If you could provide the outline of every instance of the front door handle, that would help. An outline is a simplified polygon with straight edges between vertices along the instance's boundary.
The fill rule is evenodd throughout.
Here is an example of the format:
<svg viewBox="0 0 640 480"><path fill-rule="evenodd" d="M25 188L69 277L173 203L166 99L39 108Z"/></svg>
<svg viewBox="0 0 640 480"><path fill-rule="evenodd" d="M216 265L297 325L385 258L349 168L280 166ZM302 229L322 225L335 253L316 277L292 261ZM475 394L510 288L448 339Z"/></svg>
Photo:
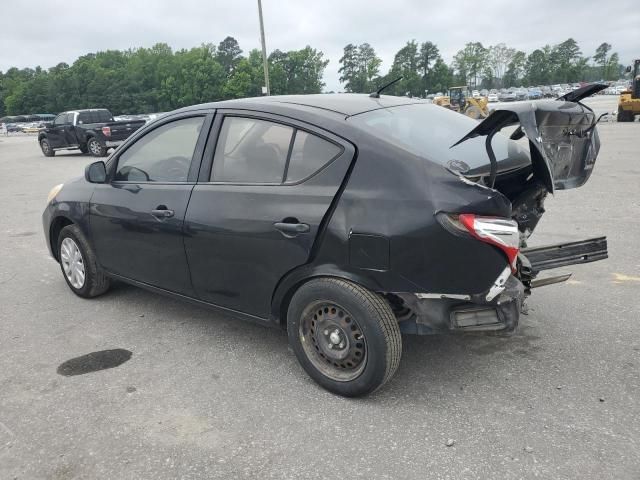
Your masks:
<svg viewBox="0 0 640 480"><path fill-rule="evenodd" d="M295 236L299 234L306 233L310 232L310 225L303 223L294 223L278 222L274 224L274 229L278 230L287 236Z"/></svg>
<svg viewBox="0 0 640 480"><path fill-rule="evenodd" d="M157 218L169 218L174 216L175 212L166 208L159 208L151 211L151 215L152 215Z"/></svg>

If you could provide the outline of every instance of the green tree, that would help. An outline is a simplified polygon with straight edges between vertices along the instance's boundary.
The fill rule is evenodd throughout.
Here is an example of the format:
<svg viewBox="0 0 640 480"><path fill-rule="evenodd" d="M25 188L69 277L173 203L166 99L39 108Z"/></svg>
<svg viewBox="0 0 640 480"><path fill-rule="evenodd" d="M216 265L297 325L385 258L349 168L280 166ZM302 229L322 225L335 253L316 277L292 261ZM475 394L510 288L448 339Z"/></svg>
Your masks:
<svg viewBox="0 0 640 480"><path fill-rule="evenodd" d="M435 62L429 77L431 92L435 93L440 92L446 92L453 82L453 70L446 64L442 58L438 58Z"/></svg>
<svg viewBox="0 0 640 480"><path fill-rule="evenodd" d="M269 56L271 85L273 94L298 94L321 93L324 84L322 80L324 71L329 61L325 60L322 52L308 46L303 49L286 52L276 50Z"/></svg>
<svg viewBox="0 0 640 480"><path fill-rule="evenodd" d="M359 64L359 50L358 46L350 43L343 48L343 55L339 60L340 67L338 71L340 75L339 80L340 82L345 84L345 90L348 92L363 92L363 86L361 82Z"/></svg>
<svg viewBox="0 0 640 480"><path fill-rule="evenodd" d="M577 43L572 37L555 46L551 52L550 57L551 63L553 67L552 81L555 83L568 83L580 80L585 70L587 63L587 59L583 58L579 47Z"/></svg>
<svg viewBox="0 0 640 480"><path fill-rule="evenodd" d="M367 42L359 46L351 44L344 46L343 55L339 61L341 65L339 69L340 77L340 82L345 84L345 90L348 92L371 92L374 88L374 81L379 75L379 68L382 60L377 56L374 49Z"/></svg>
<svg viewBox="0 0 640 480"><path fill-rule="evenodd" d="M617 52L613 52L609 58L607 65L605 76L602 80L618 80L621 75L621 66L619 62L619 56Z"/></svg>
<svg viewBox="0 0 640 480"><path fill-rule="evenodd" d="M505 87L509 87L521 85L524 81L524 77L526 62L526 54L522 51L516 51L508 65L504 76L503 83Z"/></svg>
<svg viewBox="0 0 640 480"><path fill-rule="evenodd" d="M418 72L419 55L418 50L418 45L415 40L411 40L395 54L394 60L390 71L387 77L380 83L387 83L401 76L402 79L390 87L387 91L390 94L420 97L424 95L423 83Z"/></svg>
<svg viewBox="0 0 640 480"><path fill-rule="evenodd" d="M551 47L547 45L541 49L536 49L527 57L525 67L525 74L529 84L536 85L547 84L551 82L552 70L552 66L550 62Z"/></svg>
<svg viewBox="0 0 640 480"><path fill-rule="evenodd" d="M421 77L422 85L422 92L430 92L434 91L434 71L437 63L441 59L438 47L433 43L429 41L421 43L418 59L417 66Z"/></svg>
<svg viewBox="0 0 640 480"><path fill-rule="evenodd" d="M216 56L217 61L221 64L227 76L230 76L240 61L242 52L236 39L228 35L224 40L222 40L218 46Z"/></svg>
<svg viewBox="0 0 640 480"><path fill-rule="evenodd" d="M461 83L467 85L477 86L482 75L487 70L488 50L479 42L470 42L465 45L464 49L460 50L454 57L454 66L458 72L458 78Z"/></svg>
<svg viewBox="0 0 640 480"><path fill-rule="evenodd" d="M594 55L593 59L596 64L601 66L602 70L602 78L606 78L607 74L607 68L609 61L609 52L612 47L609 43L604 42L598 46Z"/></svg>
<svg viewBox="0 0 640 480"><path fill-rule="evenodd" d="M503 78L505 74L506 70L516 53L516 49L508 47L503 42L496 45L490 46L487 53L487 64L493 80L491 86L501 87Z"/></svg>
<svg viewBox="0 0 640 480"><path fill-rule="evenodd" d="M595 64L599 66L601 70L601 74L600 79L605 80L612 80L618 78L618 69L619 57L616 52L609 54L613 46L605 42L598 46L593 57Z"/></svg>

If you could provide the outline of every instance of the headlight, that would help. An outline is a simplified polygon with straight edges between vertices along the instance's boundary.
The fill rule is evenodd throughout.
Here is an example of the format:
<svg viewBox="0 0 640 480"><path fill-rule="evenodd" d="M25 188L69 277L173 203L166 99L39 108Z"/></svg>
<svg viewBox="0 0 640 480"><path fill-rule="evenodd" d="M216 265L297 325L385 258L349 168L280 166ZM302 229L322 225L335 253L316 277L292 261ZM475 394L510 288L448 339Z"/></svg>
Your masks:
<svg viewBox="0 0 640 480"><path fill-rule="evenodd" d="M63 188L63 184L59 184L59 185L54 186L49 193L47 199L47 203L50 203L56 196L61 190Z"/></svg>

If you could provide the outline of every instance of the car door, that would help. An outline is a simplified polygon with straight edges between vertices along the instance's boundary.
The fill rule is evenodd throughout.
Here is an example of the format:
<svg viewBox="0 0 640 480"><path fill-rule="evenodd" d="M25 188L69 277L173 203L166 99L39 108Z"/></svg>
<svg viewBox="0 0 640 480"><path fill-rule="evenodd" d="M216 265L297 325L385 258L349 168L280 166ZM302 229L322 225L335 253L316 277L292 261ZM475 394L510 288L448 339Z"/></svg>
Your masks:
<svg viewBox="0 0 640 480"><path fill-rule="evenodd" d="M191 114L169 117L145 131L129 143L109 162L109 183L97 185L91 200L91 233L99 261L104 268L114 274L185 295L193 294L184 248L182 233L184 218L191 191L195 183L206 138L211 123L212 115Z"/></svg>
<svg viewBox="0 0 640 480"><path fill-rule="evenodd" d="M52 148L59 148L65 146L65 127L69 113L61 113L55 118L53 123L51 127L47 128L46 133L48 142Z"/></svg>
<svg viewBox="0 0 640 480"><path fill-rule="evenodd" d="M63 128L62 134L64 143L69 146L74 145L78 145L78 140L75 133L75 124L77 123L78 113L70 112L68 116L67 120Z"/></svg>
<svg viewBox="0 0 640 480"><path fill-rule="evenodd" d="M287 272L309 260L321 223L340 187L354 155L354 146L328 132L300 123L265 114L228 111L217 114L213 130L217 132L207 146L198 183L193 191L185 219L185 245L195 292L201 300L262 318L268 318L272 295L277 284Z"/></svg>

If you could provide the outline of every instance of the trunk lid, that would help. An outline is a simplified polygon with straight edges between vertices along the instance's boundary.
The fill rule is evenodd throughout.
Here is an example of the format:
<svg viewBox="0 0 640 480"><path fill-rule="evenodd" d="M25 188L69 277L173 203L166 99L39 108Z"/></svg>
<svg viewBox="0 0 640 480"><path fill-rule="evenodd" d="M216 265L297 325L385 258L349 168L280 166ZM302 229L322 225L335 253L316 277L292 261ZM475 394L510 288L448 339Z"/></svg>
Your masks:
<svg viewBox="0 0 640 480"><path fill-rule="evenodd" d="M607 87L598 84L584 87L554 101L541 101L516 104L494 110L490 115L451 147L454 147L470 139L480 136L487 136L487 152L491 160L492 184L498 172L498 167L491 143L495 134L505 127L520 124L510 138L515 141L526 136L528 141L532 168L534 177L543 184L548 192L553 193L556 189L560 190L579 187L587 181L592 172L600 147L600 143L596 127L597 120L593 111L579 101L585 97Z"/></svg>

